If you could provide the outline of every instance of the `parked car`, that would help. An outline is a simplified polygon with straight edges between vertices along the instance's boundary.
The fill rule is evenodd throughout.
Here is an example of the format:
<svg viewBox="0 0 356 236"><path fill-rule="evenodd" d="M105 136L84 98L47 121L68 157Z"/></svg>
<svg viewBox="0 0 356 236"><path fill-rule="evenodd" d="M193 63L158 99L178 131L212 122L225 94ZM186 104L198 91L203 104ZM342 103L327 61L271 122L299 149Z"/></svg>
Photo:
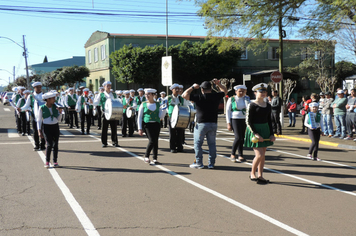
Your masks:
<svg viewBox="0 0 356 236"><path fill-rule="evenodd" d="M9 102L9 101L12 97L13 96L13 92L7 92L3 97L2 99L3 105L7 105Z"/></svg>

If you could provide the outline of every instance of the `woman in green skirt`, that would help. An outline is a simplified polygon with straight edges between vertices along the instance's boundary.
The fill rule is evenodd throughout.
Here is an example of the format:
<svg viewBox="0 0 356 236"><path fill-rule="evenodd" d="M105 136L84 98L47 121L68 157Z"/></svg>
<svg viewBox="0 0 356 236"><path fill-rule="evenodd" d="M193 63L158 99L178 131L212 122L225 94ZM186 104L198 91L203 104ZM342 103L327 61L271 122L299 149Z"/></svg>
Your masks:
<svg viewBox="0 0 356 236"><path fill-rule="evenodd" d="M244 146L253 148L255 153L255 157L253 160L250 178L252 181L256 181L259 183L266 183L270 182L263 177L263 171L265 160L265 155L267 147L272 145L275 140L272 128L271 117L271 105L264 100L267 95L267 87L268 85L264 83L260 83L252 88L256 96L256 100L252 101L248 106L246 116L246 122L247 126L245 136ZM256 170L258 171L257 176L256 175Z"/></svg>

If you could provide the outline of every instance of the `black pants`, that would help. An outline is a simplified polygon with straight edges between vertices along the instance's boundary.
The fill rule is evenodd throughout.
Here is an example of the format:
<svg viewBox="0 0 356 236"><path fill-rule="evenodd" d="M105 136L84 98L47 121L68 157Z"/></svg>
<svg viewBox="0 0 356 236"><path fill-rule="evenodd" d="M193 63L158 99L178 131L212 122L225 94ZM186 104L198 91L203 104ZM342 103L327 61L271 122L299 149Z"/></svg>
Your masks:
<svg viewBox="0 0 356 236"><path fill-rule="evenodd" d="M300 131L304 133L306 128L306 126L304 125L306 114L306 112L303 116L302 114L302 131Z"/></svg>
<svg viewBox="0 0 356 236"><path fill-rule="evenodd" d="M161 128L164 128L162 127L167 128L167 124L169 124L167 122L168 118L166 115L163 120L161 120L160 124L161 122Z"/></svg>
<svg viewBox="0 0 356 236"><path fill-rule="evenodd" d="M314 158L317 157L319 145L320 137L320 128L313 130L312 130L308 128L308 134L312 142L310 147L309 148L309 152L310 156L312 153Z"/></svg>
<svg viewBox="0 0 356 236"><path fill-rule="evenodd" d="M231 119L230 121L235 137L233 144L232 149L231 155L235 155L236 151L237 149L238 151L238 155L242 157L243 157L243 149L244 139L246 128L246 120L244 119Z"/></svg>
<svg viewBox="0 0 356 236"><path fill-rule="evenodd" d="M70 124L70 117L69 113L68 108L64 108L65 110L65 124Z"/></svg>
<svg viewBox="0 0 356 236"><path fill-rule="evenodd" d="M70 127L73 127L73 123L75 122L75 126L78 127L79 127L78 123L78 119L77 112L73 109L75 109L75 105L71 106L69 107L71 107L71 111L68 111L68 108L67 110L69 114ZM74 116L74 120L73 122L73 118Z"/></svg>
<svg viewBox="0 0 356 236"><path fill-rule="evenodd" d="M169 121L170 142L170 149L173 150L182 151L183 149L183 141L184 129L182 128L173 128L172 129L170 120Z"/></svg>
<svg viewBox="0 0 356 236"><path fill-rule="evenodd" d="M20 115L22 114L20 113L15 115L16 119L16 121L17 129L18 133L22 133L22 130L21 117Z"/></svg>
<svg viewBox="0 0 356 236"><path fill-rule="evenodd" d="M107 144L107 139L108 127L110 124L111 132L111 139L113 144L118 144L117 131L117 121L115 120L108 121L103 114L102 121L102 129L101 138L102 144L108 145Z"/></svg>
<svg viewBox="0 0 356 236"><path fill-rule="evenodd" d="M272 111L271 113L272 125L273 132L276 133L282 134L282 131L280 119L280 112L276 112Z"/></svg>
<svg viewBox="0 0 356 236"><path fill-rule="evenodd" d="M127 118L126 113L124 113L122 119L122 135L125 136L127 135L127 125L129 128L129 136L132 136L134 132L134 130L133 125L134 121L133 117L129 118Z"/></svg>
<svg viewBox="0 0 356 236"><path fill-rule="evenodd" d="M33 117L32 118L32 124L33 132L33 136L35 143L35 148L41 148L43 151L45 148L45 139L43 138L41 138L41 144L40 142L38 133L37 124L37 123ZM33 113L32 114L33 116Z"/></svg>
<svg viewBox="0 0 356 236"><path fill-rule="evenodd" d="M143 126L145 129L146 134L149 140L149 142L146 149L145 157L149 157L150 154L153 148L153 159L157 160L158 150L158 142L160 131L160 123L156 122L152 122L150 123L143 123Z"/></svg>
<svg viewBox="0 0 356 236"><path fill-rule="evenodd" d="M53 148L53 162L56 163L58 158L58 150L59 132L59 127L58 122L57 124L49 125L43 124L43 134L45 138L47 146L46 147L46 162L50 162L50 158L52 150Z"/></svg>
<svg viewBox="0 0 356 236"><path fill-rule="evenodd" d="M86 132L89 133L90 131L91 121L92 113L92 109L89 109L89 114L86 115L84 109L81 109L81 131L84 132L84 124L86 119Z"/></svg>
<svg viewBox="0 0 356 236"><path fill-rule="evenodd" d="M102 124L102 123L101 119L102 115L101 107L99 106L96 107L97 113L98 127L101 128Z"/></svg>
<svg viewBox="0 0 356 236"><path fill-rule="evenodd" d="M20 112L18 116L18 132L22 133L26 133L27 132L26 129L27 128L26 125L27 121L26 118L26 113L24 112Z"/></svg>
<svg viewBox="0 0 356 236"><path fill-rule="evenodd" d="M353 128L355 125L356 124L355 119L355 113L353 112L347 112L346 117L346 128L348 135L348 136L353 137L353 131L352 133Z"/></svg>

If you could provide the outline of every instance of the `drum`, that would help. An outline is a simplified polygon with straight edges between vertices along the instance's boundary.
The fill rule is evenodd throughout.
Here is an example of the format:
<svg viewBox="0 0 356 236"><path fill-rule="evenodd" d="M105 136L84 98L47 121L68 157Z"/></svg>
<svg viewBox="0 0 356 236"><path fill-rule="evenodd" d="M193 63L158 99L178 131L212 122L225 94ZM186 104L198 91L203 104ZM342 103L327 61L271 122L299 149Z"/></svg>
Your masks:
<svg viewBox="0 0 356 236"><path fill-rule="evenodd" d="M85 115L88 115L89 113L89 106L87 103L85 106L84 104L84 109Z"/></svg>
<svg viewBox="0 0 356 236"><path fill-rule="evenodd" d="M190 113L190 118L189 122L194 122L195 117L196 113L196 109L193 107L195 106L189 105Z"/></svg>
<svg viewBox="0 0 356 236"><path fill-rule="evenodd" d="M175 105L171 117L171 127L174 128L181 128L185 129L188 127L190 119L190 108L187 106L183 106Z"/></svg>
<svg viewBox="0 0 356 236"><path fill-rule="evenodd" d="M34 115L36 119L37 122L37 120L39 107L45 104L45 101L42 100L42 101L35 100L34 105Z"/></svg>
<svg viewBox="0 0 356 236"><path fill-rule="evenodd" d="M121 120L123 113L123 105L120 99L107 99L105 103L105 118L108 120Z"/></svg>
<svg viewBox="0 0 356 236"><path fill-rule="evenodd" d="M128 118L132 118L134 113L134 110L132 109L128 109L127 107L126 112L127 119Z"/></svg>

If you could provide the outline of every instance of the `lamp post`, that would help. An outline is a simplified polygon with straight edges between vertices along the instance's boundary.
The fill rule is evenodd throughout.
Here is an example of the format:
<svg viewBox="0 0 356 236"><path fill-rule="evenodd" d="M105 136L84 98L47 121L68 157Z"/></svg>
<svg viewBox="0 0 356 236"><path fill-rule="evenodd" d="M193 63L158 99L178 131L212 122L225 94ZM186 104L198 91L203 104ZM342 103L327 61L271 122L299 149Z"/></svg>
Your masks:
<svg viewBox="0 0 356 236"><path fill-rule="evenodd" d="M23 46L22 46L13 40L7 37L0 36L0 38L3 38L11 41L20 47L24 50L23 52L23 56L25 57L26 73L26 77L27 85L28 89L30 87L29 74L28 70L27 55L27 50L25 44L25 35L23 35Z"/></svg>

